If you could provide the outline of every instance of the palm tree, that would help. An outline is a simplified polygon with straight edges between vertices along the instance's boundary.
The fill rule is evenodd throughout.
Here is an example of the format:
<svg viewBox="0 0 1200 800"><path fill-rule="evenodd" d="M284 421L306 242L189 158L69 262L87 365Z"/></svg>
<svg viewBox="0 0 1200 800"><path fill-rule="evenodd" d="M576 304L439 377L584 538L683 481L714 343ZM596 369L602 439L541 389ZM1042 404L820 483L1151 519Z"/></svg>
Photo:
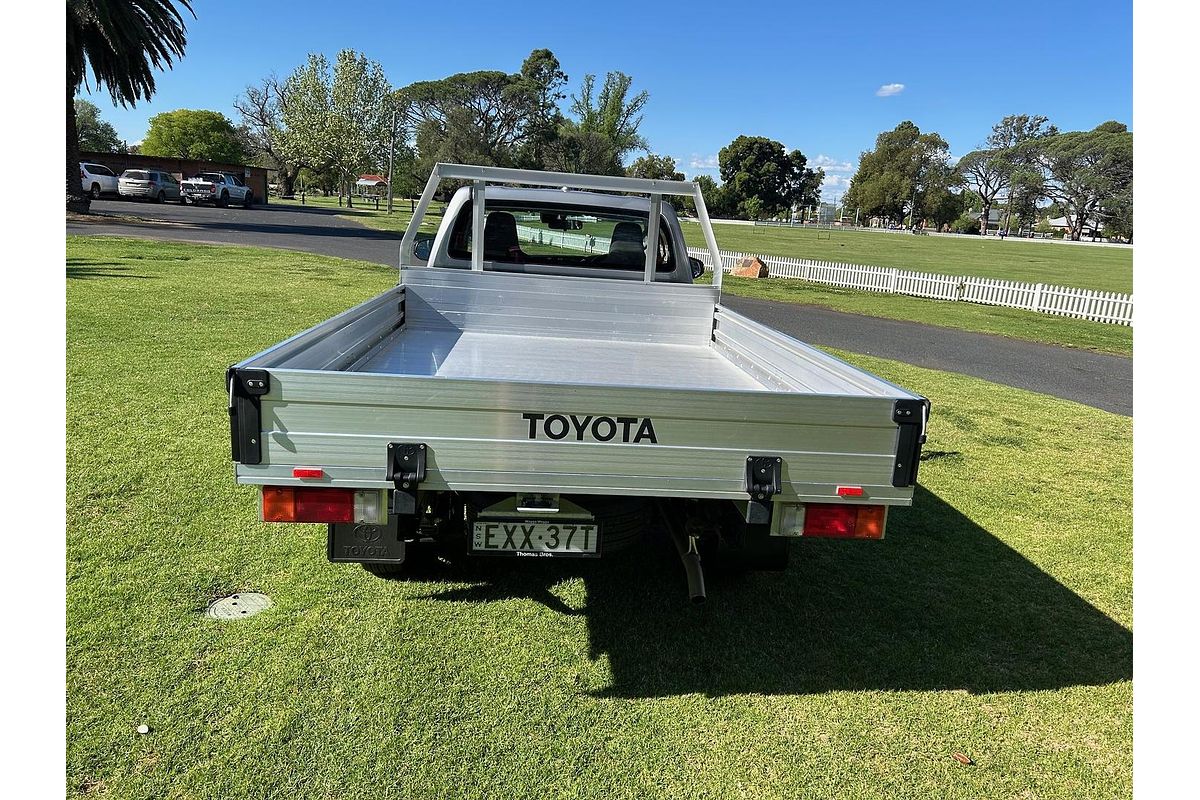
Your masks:
<svg viewBox="0 0 1200 800"><path fill-rule="evenodd" d="M186 30L182 15L175 7L175 1L195 17L190 0L67 0L66 28L67 60L66 99L67 113L66 210L87 212L91 201L81 190L79 171L79 147L73 98L87 77L87 66L91 69L94 88L107 87L114 103L132 107L140 99L149 99L155 91L154 70L172 67L174 57L182 57L186 43Z"/></svg>

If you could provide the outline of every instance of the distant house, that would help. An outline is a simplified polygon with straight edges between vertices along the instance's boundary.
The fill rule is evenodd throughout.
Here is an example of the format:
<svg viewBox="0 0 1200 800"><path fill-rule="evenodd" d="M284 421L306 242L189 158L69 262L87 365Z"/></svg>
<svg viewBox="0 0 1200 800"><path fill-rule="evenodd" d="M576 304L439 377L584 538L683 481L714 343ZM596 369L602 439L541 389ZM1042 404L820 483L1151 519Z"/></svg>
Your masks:
<svg viewBox="0 0 1200 800"><path fill-rule="evenodd" d="M996 232L1002 227L1004 220L1004 209L994 206L989 209L987 224L989 233ZM982 209L969 209L967 216L982 221Z"/></svg>
<svg viewBox="0 0 1200 800"><path fill-rule="evenodd" d="M1082 225L1081 237L1085 238L1100 237L1103 226L1102 223L1096 220L1088 220ZM1067 232L1068 228L1068 221L1066 216L1053 218L1048 219L1049 225L1056 230Z"/></svg>
<svg viewBox="0 0 1200 800"><path fill-rule="evenodd" d="M384 195L387 191L387 180L382 176L374 174L364 174L359 176L356 182L356 193L361 196Z"/></svg>

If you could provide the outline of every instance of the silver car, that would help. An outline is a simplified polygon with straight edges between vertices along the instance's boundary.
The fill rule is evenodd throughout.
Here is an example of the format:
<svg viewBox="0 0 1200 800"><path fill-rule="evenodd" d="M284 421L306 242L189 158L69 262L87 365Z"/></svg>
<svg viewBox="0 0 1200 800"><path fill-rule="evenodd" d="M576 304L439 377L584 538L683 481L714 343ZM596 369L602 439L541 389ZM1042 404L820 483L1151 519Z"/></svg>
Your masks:
<svg viewBox="0 0 1200 800"><path fill-rule="evenodd" d="M79 162L82 192L90 194L93 199L98 199L104 194L117 194L119 190L117 177L106 165L90 162Z"/></svg>
<svg viewBox="0 0 1200 800"><path fill-rule="evenodd" d="M182 202L179 183L172 174L155 170L131 169L126 171L119 177L118 190L121 197L150 199L160 203L170 200Z"/></svg>

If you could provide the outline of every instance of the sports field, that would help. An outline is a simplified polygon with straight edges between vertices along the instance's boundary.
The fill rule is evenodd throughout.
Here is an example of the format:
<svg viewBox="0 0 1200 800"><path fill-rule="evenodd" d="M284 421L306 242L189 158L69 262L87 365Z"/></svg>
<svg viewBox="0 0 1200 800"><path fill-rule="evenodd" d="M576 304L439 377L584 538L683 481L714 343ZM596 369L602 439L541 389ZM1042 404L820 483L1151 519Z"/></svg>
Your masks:
<svg viewBox="0 0 1200 800"><path fill-rule="evenodd" d="M499 563L429 572L407 581L382 580L352 565L328 565L322 528L260 524L255 490L233 484L223 374L228 365L394 284L390 268L299 253L88 237L67 238L67 647L66 794L118 798L643 798L654 797L1125 798L1132 793L1131 419L969 378L858 356L840 355L932 398L934 411L915 507L895 512L883 542L796 541L787 573L711 581L708 605L688 605L678 558L656 537L623 558L588 563ZM214 597L249 589L268 593L276 606L263 614L228 624L206 619L201 612Z"/></svg>
<svg viewBox="0 0 1200 800"><path fill-rule="evenodd" d="M1130 248L1099 247L998 238L921 236L904 233L828 230L718 224L713 228L721 250L879 266L955 275L964 275L1130 293L1132 289L1133 256ZM685 238L690 246L704 247L699 224L684 224Z"/></svg>

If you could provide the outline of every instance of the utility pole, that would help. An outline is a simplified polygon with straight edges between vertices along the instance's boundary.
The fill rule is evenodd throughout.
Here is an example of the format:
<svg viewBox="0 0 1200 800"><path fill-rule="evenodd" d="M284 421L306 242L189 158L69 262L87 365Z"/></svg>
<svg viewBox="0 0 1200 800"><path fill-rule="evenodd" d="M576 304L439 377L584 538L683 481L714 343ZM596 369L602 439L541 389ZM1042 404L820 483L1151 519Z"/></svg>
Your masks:
<svg viewBox="0 0 1200 800"><path fill-rule="evenodd" d="M396 133L396 110L393 104L391 123L391 138L389 152L389 161L387 182L388 186L387 205L387 214L391 214L393 210L393 175L394 157Z"/></svg>

